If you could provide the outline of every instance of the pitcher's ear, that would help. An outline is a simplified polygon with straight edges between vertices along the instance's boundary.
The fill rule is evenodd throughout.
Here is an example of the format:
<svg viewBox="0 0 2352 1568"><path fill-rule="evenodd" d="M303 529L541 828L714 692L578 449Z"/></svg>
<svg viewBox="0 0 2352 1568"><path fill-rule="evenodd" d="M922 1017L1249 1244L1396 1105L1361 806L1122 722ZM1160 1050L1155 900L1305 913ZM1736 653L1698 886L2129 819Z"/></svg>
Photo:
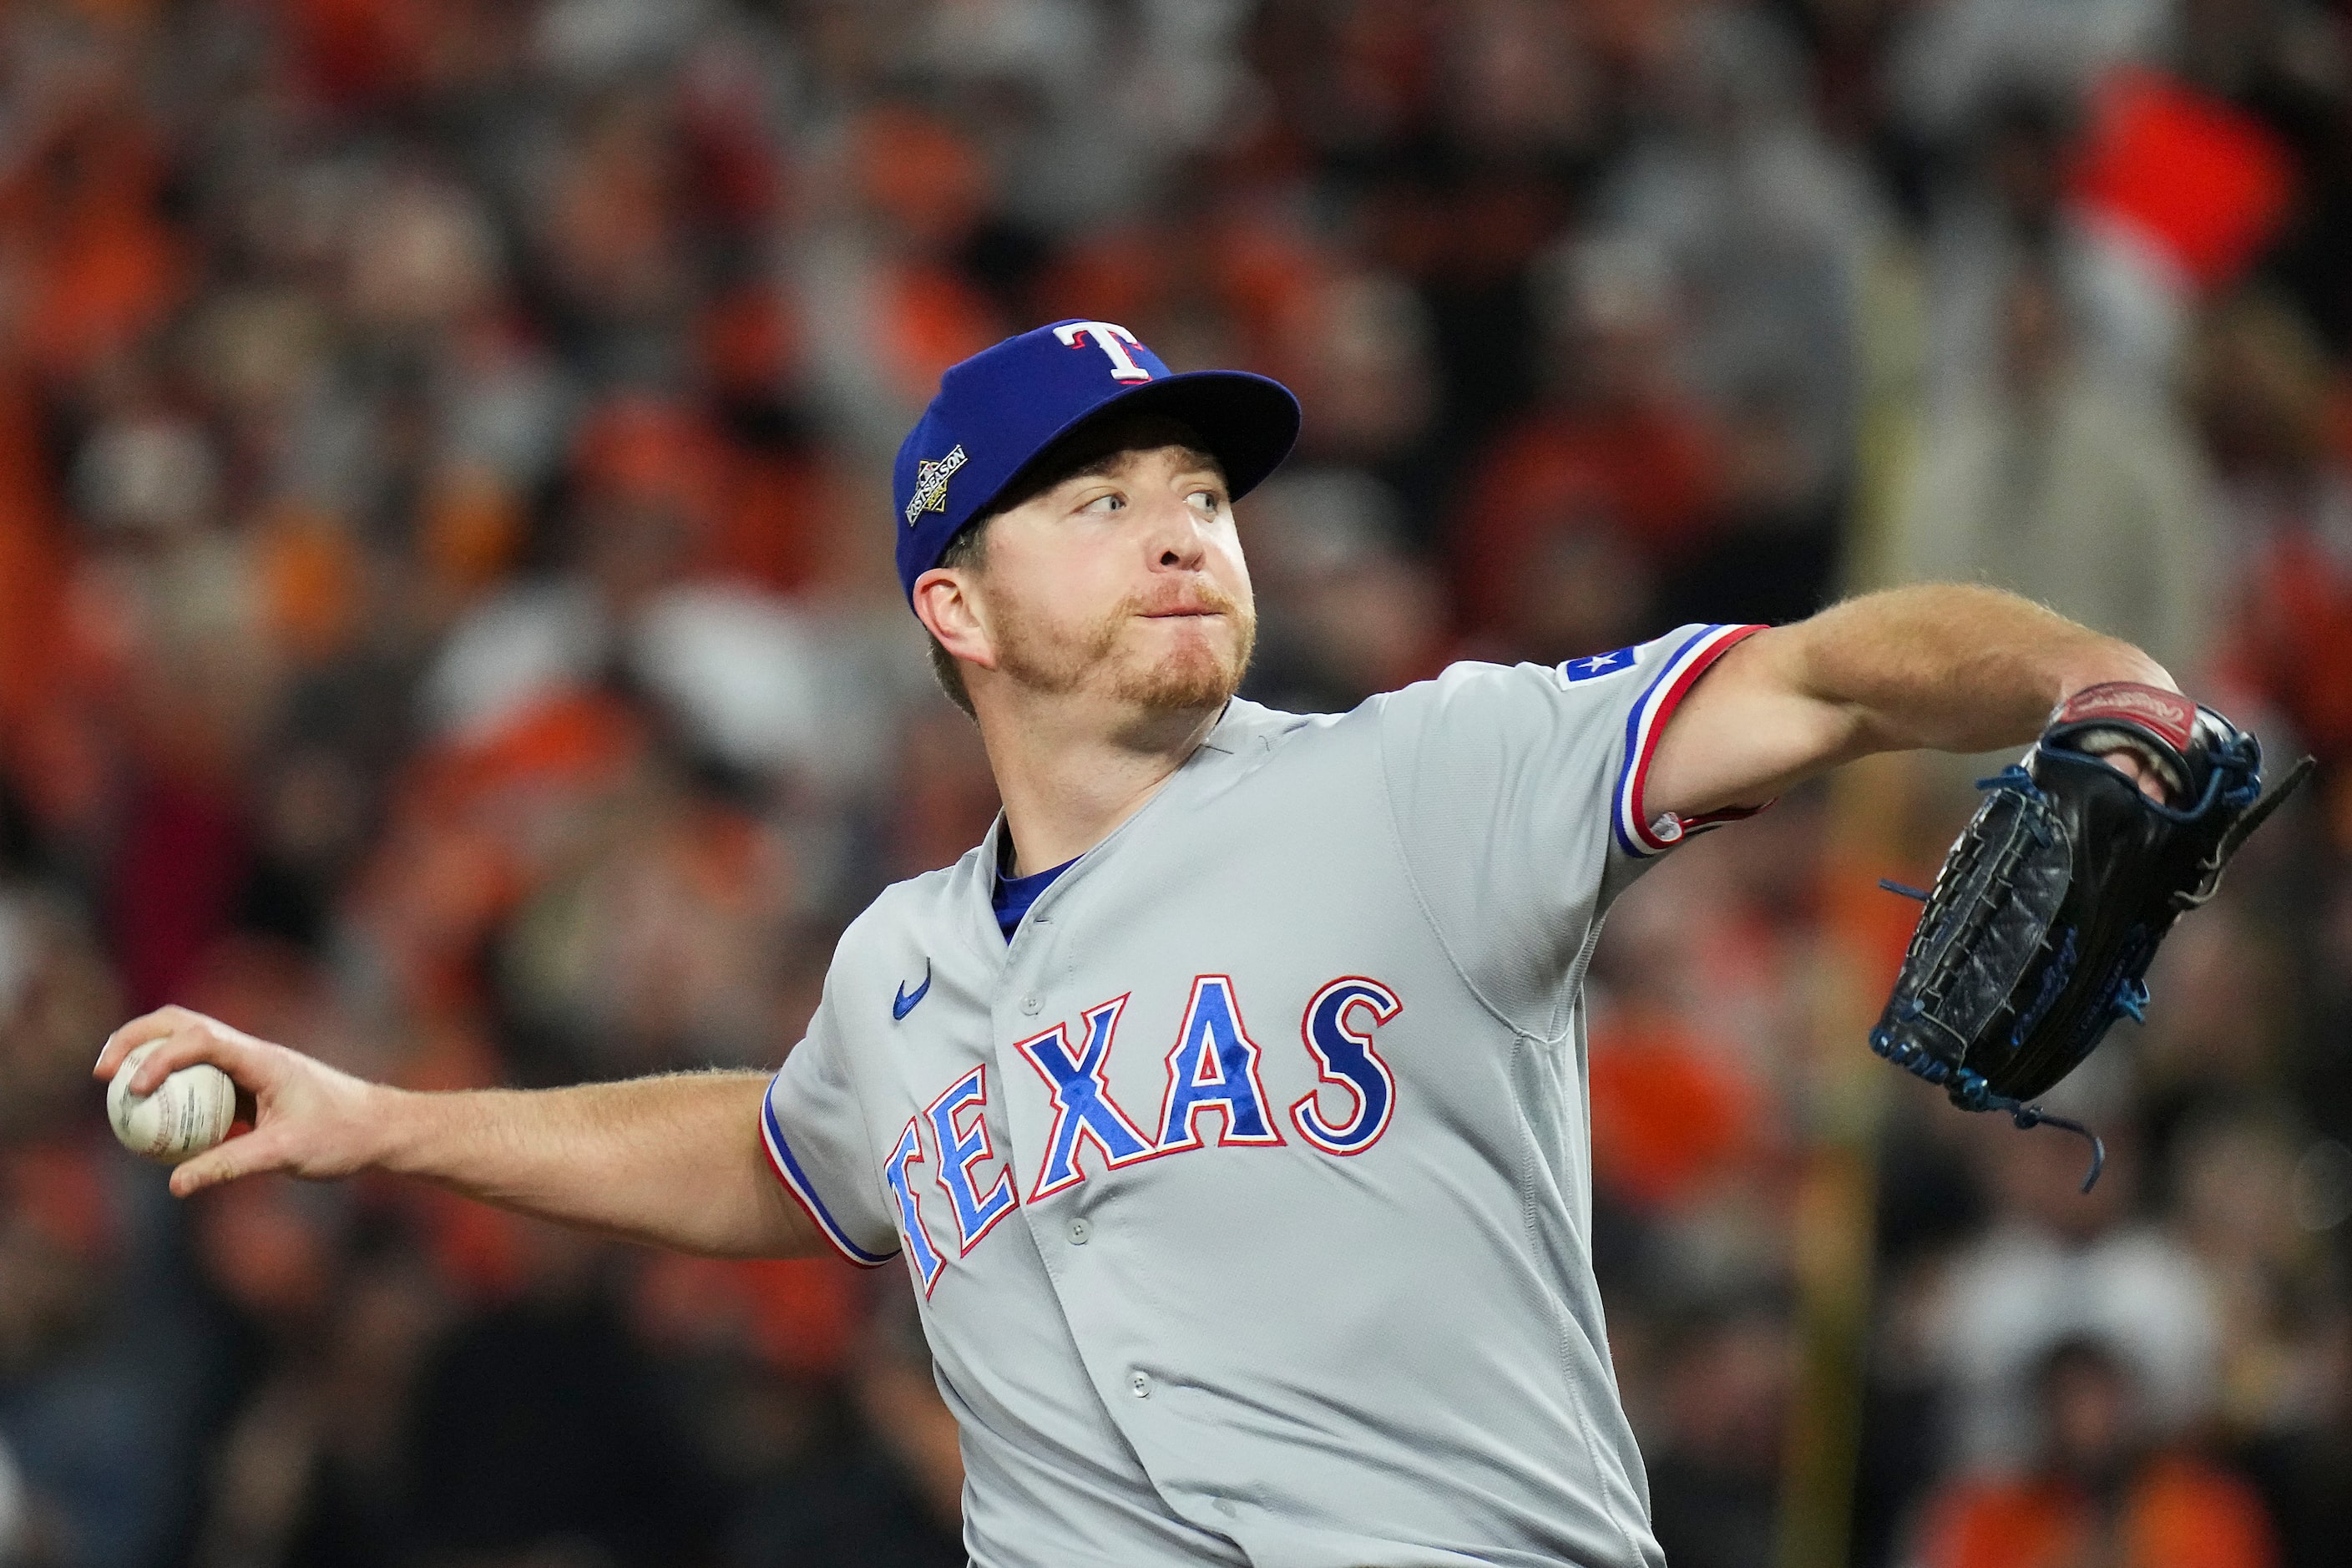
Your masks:
<svg viewBox="0 0 2352 1568"><path fill-rule="evenodd" d="M943 650L959 659L985 668L994 668L995 657L985 612L965 574L954 568L938 567L925 573L915 582L911 605L921 624Z"/></svg>

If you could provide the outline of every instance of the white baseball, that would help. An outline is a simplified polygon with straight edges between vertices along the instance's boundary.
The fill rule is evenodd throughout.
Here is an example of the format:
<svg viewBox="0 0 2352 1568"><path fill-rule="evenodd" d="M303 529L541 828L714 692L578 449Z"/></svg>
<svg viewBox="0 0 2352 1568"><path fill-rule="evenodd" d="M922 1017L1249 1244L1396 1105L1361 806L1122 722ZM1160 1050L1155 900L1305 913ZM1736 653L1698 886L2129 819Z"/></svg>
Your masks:
<svg viewBox="0 0 2352 1568"><path fill-rule="evenodd" d="M142 1060L163 1043L159 1039L138 1047L126 1058L111 1079L108 1094L110 1122L118 1140L135 1153L167 1163L177 1164L218 1144L226 1135L236 1113L236 1089L228 1076L211 1064L194 1064L169 1074L152 1095L134 1095L129 1087Z"/></svg>

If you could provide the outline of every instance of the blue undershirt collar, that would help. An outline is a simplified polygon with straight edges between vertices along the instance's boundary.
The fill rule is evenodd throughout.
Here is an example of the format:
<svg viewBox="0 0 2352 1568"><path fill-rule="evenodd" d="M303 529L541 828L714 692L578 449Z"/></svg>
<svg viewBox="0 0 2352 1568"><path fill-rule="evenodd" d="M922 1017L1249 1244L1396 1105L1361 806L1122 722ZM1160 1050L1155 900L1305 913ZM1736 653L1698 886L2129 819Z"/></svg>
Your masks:
<svg viewBox="0 0 2352 1568"><path fill-rule="evenodd" d="M1003 938L1009 944L1018 925L1038 897L1081 857L1075 858L1045 870L1023 877L1006 876L1001 867L996 879L992 904Z"/></svg>

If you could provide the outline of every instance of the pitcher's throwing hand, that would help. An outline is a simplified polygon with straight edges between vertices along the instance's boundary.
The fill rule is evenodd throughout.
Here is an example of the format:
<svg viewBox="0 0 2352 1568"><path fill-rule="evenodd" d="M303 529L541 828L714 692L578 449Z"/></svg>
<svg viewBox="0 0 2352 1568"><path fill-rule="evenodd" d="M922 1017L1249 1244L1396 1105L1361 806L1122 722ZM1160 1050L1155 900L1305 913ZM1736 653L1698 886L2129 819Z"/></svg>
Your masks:
<svg viewBox="0 0 2352 1568"><path fill-rule="evenodd" d="M131 1095L152 1095L175 1070L205 1063L226 1073L251 1110L253 1129L180 1164L171 1177L171 1190L182 1198L222 1182L265 1172L281 1172L311 1179L349 1175L380 1159L386 1101L395 1091L352 1078L301 1054L255 1037L184 1007L167 1006L127 1023L110 1036L93 1071L110 1084L122 1062L143 1046L157 1045L137 1062L127 1088Z"/></svg>

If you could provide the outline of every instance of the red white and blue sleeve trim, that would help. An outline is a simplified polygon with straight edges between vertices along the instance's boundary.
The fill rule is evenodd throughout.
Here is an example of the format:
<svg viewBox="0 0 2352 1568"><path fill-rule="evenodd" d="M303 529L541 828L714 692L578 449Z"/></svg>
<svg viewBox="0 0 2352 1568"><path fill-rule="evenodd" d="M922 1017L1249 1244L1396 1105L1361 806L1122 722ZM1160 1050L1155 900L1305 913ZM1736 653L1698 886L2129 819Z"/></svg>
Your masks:
<svg viewBox="0 0 2352 1568"><path fill-rule="evenodd" d="M1627 718L1623 758L1614 801L1613 827L1618 845L1637 860L1660 855L1691 833L1755 814L1762 805L1732 808L1693 817L1680 817L1669 812L1652 818L1643 804L1643 789L1655 746L1676 706L1702 674L1732 646L1766 628L1759 625L1712 625L1702 628L1681 643L1634 703Z"/></svg>
<svg viewBox="0 0 2352 1568"><path fill-rule="evenodd" d="M767 1155L778 1178L808 1215L826 1240L849 1261L864 1268L877 1268L888 1262L898 1253L877 1254L857 1246L831 1214L785 1141L770 1099L763 1098L761 1111L761 1134Z"/></svg>

